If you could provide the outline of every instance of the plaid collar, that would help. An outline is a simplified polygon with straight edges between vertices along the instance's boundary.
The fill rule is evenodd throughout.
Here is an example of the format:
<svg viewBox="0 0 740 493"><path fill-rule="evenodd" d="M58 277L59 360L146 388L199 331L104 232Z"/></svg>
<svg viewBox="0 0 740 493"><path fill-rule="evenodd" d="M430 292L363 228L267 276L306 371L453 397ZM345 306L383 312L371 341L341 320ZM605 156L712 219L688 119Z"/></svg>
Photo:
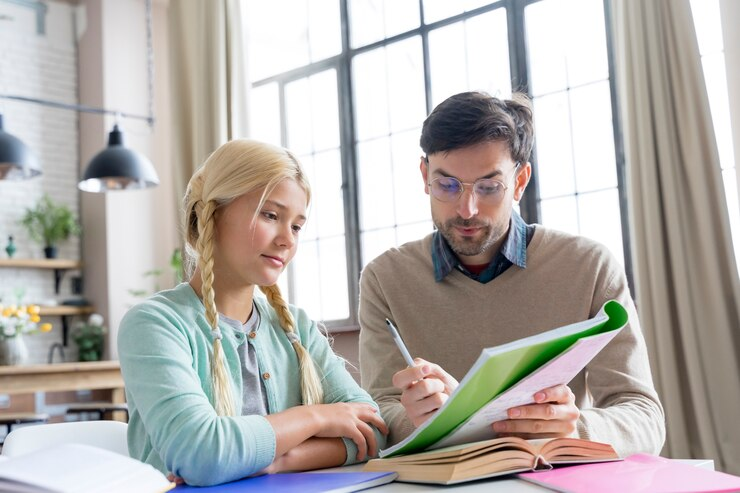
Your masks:
<svg viewBox="0 0 740 493"><path fill-rule="evenodd" d="M453 269L457 269L470 278L483 283L487 283L502 273L512 265L516 265L522 268L526 268L526 249L534 231L534 226L526 224L517 211L513 210L510 222L509 233L500 250L494 257L488 266L478 276L467 271L442 235L438 230L434 232L432 240L432 258L436 282L442 281Z"/></svg>

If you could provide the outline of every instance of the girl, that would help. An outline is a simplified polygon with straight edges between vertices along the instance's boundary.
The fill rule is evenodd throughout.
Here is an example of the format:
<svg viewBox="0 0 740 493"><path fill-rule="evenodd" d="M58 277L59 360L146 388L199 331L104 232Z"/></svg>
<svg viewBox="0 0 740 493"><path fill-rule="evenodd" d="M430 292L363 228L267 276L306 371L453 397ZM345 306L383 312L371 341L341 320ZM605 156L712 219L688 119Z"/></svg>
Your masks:
<svg viewBox="0 0 740 493"><path fill-rule="evenodd" d="M117 340L130 414L128 437L130 455L197 486L219 484L261 472L311 469L353 463L374 455L384 446L387 429L370 397L356 384L317 327L302 310L286 304L275 282L296 253L299 232L304 224L310 196L309 184L296 158L286 150L251 140L234 140L218 148L191 178L184 200L187 251L197 263L189 282L159 293L131 309L123 319ZM255 295L256 285L265 297Z"/></svg>

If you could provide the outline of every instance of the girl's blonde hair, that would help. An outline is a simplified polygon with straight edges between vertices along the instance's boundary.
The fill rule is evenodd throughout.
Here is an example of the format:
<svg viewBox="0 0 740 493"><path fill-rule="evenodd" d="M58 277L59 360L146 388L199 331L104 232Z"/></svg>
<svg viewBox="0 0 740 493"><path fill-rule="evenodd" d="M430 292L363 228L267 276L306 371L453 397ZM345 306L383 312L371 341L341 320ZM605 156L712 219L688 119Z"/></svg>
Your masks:
<svg viewBox="0 0 740 493"><path fill-rule="evenodd" d="M310 185L296 157L285 149L253 140L241 139L228 142L214 151L190 179L184 199L185 240L188 265L188 274L192 276L196 263L201 272L203 301L206 311L206 319L211 327L214 339L211 366L213 405L218 415L231 416L238 414L232 387L229 382L221 340L214 288L213 253L215 233L215 212L243 194L262 189L262 195L254 219L255 220L266 199L280 182L290 178L302 187L310 202ZM295 351L300 365L302 398L303 404L316 404L323 402L323 391L318 371L308 352L301 344L296 334L295 321L277 285L259 287L277 314L281 327L285 332Z"/></svg>

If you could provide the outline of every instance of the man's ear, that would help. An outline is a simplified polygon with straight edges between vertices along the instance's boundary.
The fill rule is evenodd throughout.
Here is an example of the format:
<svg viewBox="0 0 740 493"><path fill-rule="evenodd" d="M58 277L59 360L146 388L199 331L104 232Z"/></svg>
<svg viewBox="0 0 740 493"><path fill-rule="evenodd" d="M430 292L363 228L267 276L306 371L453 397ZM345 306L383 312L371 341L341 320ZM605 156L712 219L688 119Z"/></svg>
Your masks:
<svg viewBox="0 0 740 493"><path fill-rule="evenodd" d="M514 193L514 200L520 201L527 186L530 180L532 170L530 162L526 162L521 165L516 175L514 186L515 186Z"/></svg>
<svg viewBox="0 0 740 493"><path fill-rule="evenodd" d="M426 194L430 193L429 187L428 176L429 167L427 159L423 155L420 159L420 169L424 183L424 189Z"/></svg>

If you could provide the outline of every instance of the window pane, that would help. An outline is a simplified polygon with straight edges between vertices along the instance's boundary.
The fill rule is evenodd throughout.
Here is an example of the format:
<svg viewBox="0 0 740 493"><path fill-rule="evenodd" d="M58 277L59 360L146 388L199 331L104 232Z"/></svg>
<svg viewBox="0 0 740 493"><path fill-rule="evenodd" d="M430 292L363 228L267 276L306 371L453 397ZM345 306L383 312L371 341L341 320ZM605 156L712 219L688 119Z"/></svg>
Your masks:
<svg viewBox="0 0 740 493"><path fill-rule="evenodd" d="M722 172L729 215L731 229L738 272L740 275L740 200L738 194L738 190L740 183L736 174L736 168L730 168Z"/></svg>
<svg viewBox="0 0 740 493"><path fill-rule="evenodd" d="M397 227L396 237L397 245L401 245L408 242L420 239L433 232L434 229L432 220Z"/></svg>
<svg viewBox="0 0 740 493"><path fill-rule="evenodd" d="M317 288L317 281L320 277L320 269L318 241L300 242L294 261L291 264L292 268L290 272L291 281L293 285L293 303L307 311L311 318L321 320L321 290ZM341 285L336 287L341 289Z"/></svg>
<svg viewBox="0 0 740 493"><path fill-rule="evenodd" d="M570 90L571 115L573 138L573 148L576 173L577 190L580 192L597 190L617 186L616 163L615 157L611 107L611 99L608 81L598 83Z"/></svg>
<svg viewBox="0 0 740 493"><path fill-rule="evenodd" d="M312 143L311 126L312 118L311 111L310 88L309 83L307 78L303 78L285 85L285 119L287 134L287 147L293 152L300 155L306 154L311 152L313 148Z"/></svg>
<svg viewBox="0 0 740 493"><path fill-rule="evenodd" d="M421 152L419 145L419 137L422 130L418 128L413 130L391 136L391 144L395 205L395 212L396 224L400 225L422 221L431 219L429 197L424 191L424 182L419 168Z"/></svg>
<svg viewBox="0 0 740 493"><path fill-rule="evenodd" d="M429 45L431 80L432 96L432 106L435 106L451 95L464 91L469 87L465 59L465 35L463 23L459 22L429 32Z"/></svg>
<svg viewBox="0 0 740 493"><path fill-rule="evenodd" d="M723 45L720 12L720 5L718 0L690 0L695 29L701 55L723 51Z"/></svg>
<svg viewBox="0 0 740 493"><path fill-rule="evenodd" d="M507 15L506 9L500 8L488 13L480 15L466 21L467 57L469 89L474 90L483 90L497 97L509 97L511 93L511 79L508 40Z"/></svg>
<svg viewBox="0 0 740 493"><path fill-rule="evenodd" d="M418 0L349 0L348 6L349 8L351 43L352 47L363 46L419 27L420 23Z"/></svg>
<svg viewBox="0 0 740 493"><path fill-rule="evenodd" d="M390 131L394 132L418 127L426 116L426 102L424 90L424 82L421 38L417 36L407 40L394 43L386 48L386 58L387 76L390 116Z"/></svg>
<svg viewBox="0 0 740 493"><path fill-rule="evenodd" d="M300 242L311 240L315 240L318 236L318 231L317 220L315 211L316 201L316 191L317 177L313 155L309 154L307 155L297 156L302 166L311 186L312 192L311 202L308 209L307 220L300 234Z"/></svg>
<svg viewBox="0 0 740 493"><path fill-rule="evenodd" d="M390 248L396 245L395 227L368 231L361 233L362 263L363 267L375 258Z"/></svg>
<svg viewBox="0 0 740 493"><path fill-rule="evenodd" d="M345 233L342 181L342 173L339 149L335 149L318 153L314 156L315 170L315 179L312 183L313 192L312 197L313 204L312 215L317 227L319 237L342 235Z"/></svg>
<svg viewBox="0 0 740 493"><path fill-rule="evenodd" d="M316 61L321 60L335 55L341 53L341 25L339 0L310 0L308 8L308 33L310 53L310 61ZM282 18L289 17L284 15Z"/></svg>
<svg viewBox="0 0 740 493"><path fill-rule="evenodd" d="M320 275L321 295L321 315L320 320L337 320L346 319L350 316L349 305L348 284L346 267L347 263L345 241L344 235L337 237L319 240ZM313 289L315 290L315 283Z"/></svg>
<svg viewBox="0 0 740 493"><path fill-rule="evenodd" d="M357 140L361 141L389 133L389 115L385 49L385 47L353 57L353 73L354 95Z"/></svg>
<svg viewBox="0 0 740 493"><path fill-rule="evenodd" d="M602 2L596 2L592 0L548 0L529 5L525 8L525 25L531 81L530 86L534 95L539 95L608 78L608 63L606 55L606 46L605 25Z"/></svg>
<svg viewBox="0 0 740 493"><path fill-rule="evenodd" d="M702 57L703 70L710 106L715 135L722 169L727 169L735 166L735 159L732 138L732 130L730 112L730 106L727 83L727 77L723 52L707 55Z"/></svg>
<svg viewBox="0 0 740 493"><path fill-rule="evenodd" d="M574 195L560 198L542 200L541 204L542 224L549 227L574 234L579 234L578 221L578 211Z"/></svg>
<svg viewBox="0 0 740 493"><path fill-rule="evenodd" d="M307 18L308 20L308 7L306 1L282 0L265 1L257 0L249 0L243 10L243 16L247 29L247 45L251 80L256 81L281 72L307 64L310 60ZM284 15L287 10L292 15Z"/></svg>
<svg viewBox="0 0 740 493"><path fill-rule="evenodd" d="M362 142L357 145L359 196L359 205L360 227L362 231L391 226L395 224L394 184L392 178L391 156L388 137Z"/></svg>
<svg viewBox="0 0 740 493"><path fill-rule="evenodd" d="M617 188L610 190L584 194L578 196L578 206L580 226L580 234L586 236L606 245L619 262L624 265L620 211Z"/></svg>
<svg viewBox="0 0 740 493"><path fill-rule="evenodd" d="M309 77L311 109L311 126L302 130L307 133L313 131L313 150L318 151L339 147L339 119L336 71L331 69Z"/></svg>
<svg viewBox="0 0 740 493"><path fill-rule="evenodd" d="M250 96L250 136L255 139L270 143L276 145L282 145L280 122L279 89L277 83L272 83L252 89Z"/></svg>
<svg viewBox="0 0 740 493"><path fill-rule="evenodd" d="M493 95L505 97L510 95L511 89L506 11L503 7L494 11L431 31L429 37L430 64L432 88L432 101L435 106L451 95L468 90L483 90Z"/></svg>
<svg viewBox="0 0 740 493"><path fill-rule="evenodd" d="M490 0L424 0L423 4L425 24L428 24L440 20L492 3Z"/></svg>
<svg viewBox="0 0 740 493"><path fill-rule="evenodd" d="M567 92L561 92L534 99L534 115L535 119L538 185L540 197L544 199L575 193L575 180L573 164L571 132ZM545 213L543 208L543 217Z"/></svg>

